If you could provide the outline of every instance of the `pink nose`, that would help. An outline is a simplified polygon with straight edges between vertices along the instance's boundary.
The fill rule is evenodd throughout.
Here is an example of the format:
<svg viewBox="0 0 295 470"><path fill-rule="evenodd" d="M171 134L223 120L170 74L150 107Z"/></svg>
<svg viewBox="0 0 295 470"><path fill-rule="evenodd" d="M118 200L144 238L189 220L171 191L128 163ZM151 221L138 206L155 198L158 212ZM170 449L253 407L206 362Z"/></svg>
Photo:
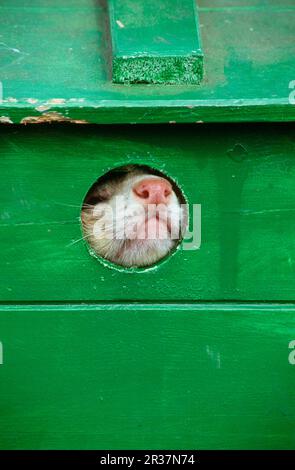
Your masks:
<svg viewBox="0 0 295 470"><path fill-rule="evenodd" d="M143 203L148 204L167 204L170 196L172 192L172 188L169 182L163 178L145 178L138 183L134 185L133 190L137 197L139 197Z"/></svg>

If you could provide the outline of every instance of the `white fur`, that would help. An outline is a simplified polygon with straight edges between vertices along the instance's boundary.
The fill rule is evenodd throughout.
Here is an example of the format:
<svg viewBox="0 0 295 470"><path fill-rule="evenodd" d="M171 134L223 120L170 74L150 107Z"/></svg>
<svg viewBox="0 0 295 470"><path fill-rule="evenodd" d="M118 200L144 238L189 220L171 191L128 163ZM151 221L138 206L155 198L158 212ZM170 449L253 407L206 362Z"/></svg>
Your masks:
<svg viewBox="0 0 295 470"><path fill-rule="evenodd" d="M82 212L82 219L84 236L94 251L100 256L122 266L131 267L142 267L151 265L167 255L178 243L180 226L184 221L184 213L179 201L173 190L166 205L156 206L148 209L134 194L132 190L135 184L146 178L161 178L156 175L131 173L122 182L118 183L109 200L105 202L100 202L94 206L84 208ZM152 233L153 237L144 238L145 232ZM155 236L154 226L159 230L159 236ZM155 218L156 214L160 219L159 223ZM170 231L167 228L167 220Z"/></svg>

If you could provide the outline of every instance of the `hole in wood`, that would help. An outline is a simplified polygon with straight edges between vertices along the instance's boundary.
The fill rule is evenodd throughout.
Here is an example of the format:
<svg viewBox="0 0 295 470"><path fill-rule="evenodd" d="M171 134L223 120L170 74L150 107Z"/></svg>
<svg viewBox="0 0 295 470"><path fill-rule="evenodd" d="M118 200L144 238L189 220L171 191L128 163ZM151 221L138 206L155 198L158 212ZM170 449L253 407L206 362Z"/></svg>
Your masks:
<svg viewBox="0 0 295 470"><path fill-rule="evenodd" d="M187 227L187 205L184 195L173 179L160 171L145 165L128 165L115 168L102 176L94 183L88 192L83 203L81 216L83 235L93 254L118 266L129 268L143 268L151 266L168 256L179 246Z"/></svg>

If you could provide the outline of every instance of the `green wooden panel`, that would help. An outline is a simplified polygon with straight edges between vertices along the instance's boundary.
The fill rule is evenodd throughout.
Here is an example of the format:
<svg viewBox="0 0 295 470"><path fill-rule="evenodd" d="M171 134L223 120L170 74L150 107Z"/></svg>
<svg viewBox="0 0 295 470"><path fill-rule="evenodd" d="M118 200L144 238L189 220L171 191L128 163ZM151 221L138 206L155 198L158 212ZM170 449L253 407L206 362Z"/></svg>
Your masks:
<svg viewBox="0 0 295 470"><path fill-rule="evenodd" d="M108 0L110 15L112 43L113 48L112 75L113 81L117 83L142 83L181 84L181 83L198 84L203 77L203 54L201 50L199 32L199 24L197 16L195 0L152 0L148 1L144 0Z"/></svg>
<svg viewBox="0 0 295 470"><path fill-rule="evenodd" d="M47 301L120 300L169 301L242 299L247 300L294 300L295 284L295 227L294 222L295 200L295 145L293 125L259 126L223 126L123 128L103 128L82 126L10 128L6 126L1 127L0 154L0 199L1 203L0 260L0 296L3 301ZM132 162L149 164L165 172L177 181L191 204L198 203L202 205L202 245L198 251L180 251L155 270L142 273L119 272L103 266L89 255L83 241L72 243L81 238L79 215L84 196L96 178L112 167Z"/></svg>
<svg viewBox="0 0 295 470"><path fill-rule="evenodd" d="M295 66L294 57L295 5L289 0L275 0L219 1L199 0L200 27L205 57L205 77L200 86L176 85L167 86L155 85L137 85L133 87L112 84L110 71L111 52L107 18L106 0L44 0L41 5L40 0L1 0L0 80L3 84L4 99L0 107L0 116L17 123L27 118L44 116L49 120L57 117L47 112L57 111L61 113L59 119L85 120L93 123L176 122L217 121L282 121L295 119L295 107L289 100L290 92L289 85L295 78Z"/></svg>
<svg viewBox="0 0 295 470"><path fill-rule="evenodd" d="M3 345L4 364L0 366L0 449L209 449L295 449L294 431L295 415L294 387L295 383L294 367L288 363L289 343L295 337L295 307L274 305L201 305L150 306L106 305L94 306L2 306L0 314L0 339Z"/></svg>

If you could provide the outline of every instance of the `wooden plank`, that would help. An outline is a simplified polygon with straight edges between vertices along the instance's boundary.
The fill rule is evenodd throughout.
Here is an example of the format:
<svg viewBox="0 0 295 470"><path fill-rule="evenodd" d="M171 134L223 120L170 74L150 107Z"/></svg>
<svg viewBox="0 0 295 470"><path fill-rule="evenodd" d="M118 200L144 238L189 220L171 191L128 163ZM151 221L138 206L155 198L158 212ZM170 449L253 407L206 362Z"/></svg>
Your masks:
<svg viewBox="0 0 295 470"><path fill-rule="evenodd" d="M295 380L294 367L288 363L290 341L294 339L295 305L207 305L159 306L106 305L96 306L20 305L2 306L0 312L0 340L3 346L4 362L0 367L0 399L2 406L0 426L0 449L247 449L294 449L294 432L295 407L294 394Z"/></svg>
<svg viewBox="0 0 295 470"><path fill-rule="evenodd" d="M197 16L195 0L164 0L160 3L156 0L147 1L143 0L109 0L110 21L113 50L112 75L114 83L124 83L197 84L201 81L203 74L203 55L200 44L199 25Z"/></svg>
<svg viewBox="0 0 295 470"><path fill-rule="evenodd" d="M190 122L283 121L295 119L295 106L288 100L292 90L289 85L295 78L295 43L294 39L295 23L295 5L289 0L275 0L267 3L263 0L231 2L221 0L217 2L199 1L200 28L205 56L205 77L200 85L176 85L166 86L150 85L122 86L111 82L110 59L111 55L107 24L108 14L103 1L82 0L69 2L68 0L35 2L29 1L1 0L1 10L0 80L3 84L3 101L0 105L0 116L15 123L27 122L30 117L41 118L44 113L47 120L62 119L85 120L92 123L135 123ZM60 112L59 116L47 114L53 111Z"/></svg>
<svg viewBox="0 0 295 470"><path fill-rule="evenodd" d="M293 126L220 126L131 128L93 128L89 126L2 128L0 142L1 177L0 182L1 227L0 234L0 299L10 301L85 301L90 300L113 301L132 299L142 301L172 301L241 299L246 300L294 300L295 284L295 226L293 222L295 206L295 146ZM82 237L79 220L80 208L85 195L96 178L112 167L128 163L147 163L165 172L177 181L191 204L198 203L202 205L202 245L198 251L178 251L169 261L150 272L126 274L104 267L88 253L83 240L73 243Z"/></svg>

